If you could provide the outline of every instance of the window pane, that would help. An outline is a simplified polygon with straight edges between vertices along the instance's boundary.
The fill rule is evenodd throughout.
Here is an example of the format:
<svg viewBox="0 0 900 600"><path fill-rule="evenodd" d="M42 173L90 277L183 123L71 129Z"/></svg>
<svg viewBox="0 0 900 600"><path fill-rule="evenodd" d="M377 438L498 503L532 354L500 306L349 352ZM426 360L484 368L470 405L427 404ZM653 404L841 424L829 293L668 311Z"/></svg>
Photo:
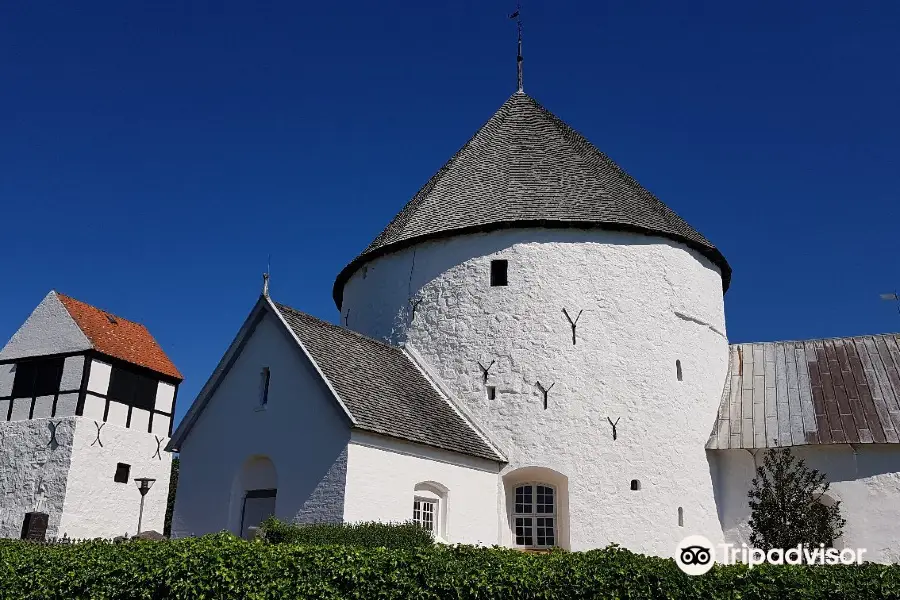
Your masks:
<svg viewBox="0 0 900 600"><path fill-rule="evenodd" d="M423 526L426 530L430 531L434 531L434 521L435 503L425 502L423 505Z"/></svg>
<svg viewBox="0 0 900 600"><path fill-rule="evenodd" d="M548 486L538 485L536 488L536 499L537 501L536 512L540 514L554 514L554 489Z"/></svg>
<svg viewBox="0 0 900 600"><path fill-rule="evenodd" d="M536 530L537 544L540 546L551 546L555 545L555 538L554 519L549 517L536 518Z"/></svg>
<svg viewBox="0 0 900 600"><path fill-rule="evenodd" d="M515 520L516 525L515 529L516 545L523 546L529 546L533 545L532 527L533 519L525 517L520 517Z"/></svg>
<svg viewBox="0 0 900 600"><path fill-rule="evenodd" d="M532 499L532 486L518 486L515 491L515 514L529 514L533 512Z"/></svg>

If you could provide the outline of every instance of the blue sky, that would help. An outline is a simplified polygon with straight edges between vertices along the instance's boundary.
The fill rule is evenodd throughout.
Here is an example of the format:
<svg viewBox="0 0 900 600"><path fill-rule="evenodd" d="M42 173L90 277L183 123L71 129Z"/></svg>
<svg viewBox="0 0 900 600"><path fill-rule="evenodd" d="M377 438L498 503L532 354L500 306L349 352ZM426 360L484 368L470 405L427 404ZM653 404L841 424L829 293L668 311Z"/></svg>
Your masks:
<svg viewBox="0 0 900 600"><path fill-rule="evenodd" d="M515 90L515 25L506 18L515 3L491 0L446 2L161 2L22 2L0 8L0 204L5 256L0 263L0 343L9 337L51 288L146 324L187 377L180 393L179 419L209 375L258 296L268 254L272 255L272 295L280 301L336 323L330 288L338 271L375 237L409 198ZM728 335L732 341L791 339L900 331L900 313L877 295L900 286L898 219L900 128L900 3L815 1L734 3L709 2L524 0L525 90L598 146L720 248L734 269L733 284L726 297Z"/></svg>

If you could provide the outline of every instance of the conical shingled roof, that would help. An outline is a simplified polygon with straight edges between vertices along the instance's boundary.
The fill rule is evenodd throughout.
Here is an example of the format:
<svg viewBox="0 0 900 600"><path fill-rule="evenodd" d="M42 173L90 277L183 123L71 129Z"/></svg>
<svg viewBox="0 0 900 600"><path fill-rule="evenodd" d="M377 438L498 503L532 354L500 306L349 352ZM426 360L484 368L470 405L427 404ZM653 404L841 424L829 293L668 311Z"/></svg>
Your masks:
<svg viewBox="0 0 900 600"><path fill-rule="evenodd" d="M659 235L684 243L706 256L721 270L724 291L730 285L731 269L721 252L711 243L584 138L526 94L519 92L509 98L478 132L423 186L379 236L339 274L334 286L334 299L339 308L342 304L343 288L352 273L368 260L424 240L458 234L514 227L600 227Z"/></svg>

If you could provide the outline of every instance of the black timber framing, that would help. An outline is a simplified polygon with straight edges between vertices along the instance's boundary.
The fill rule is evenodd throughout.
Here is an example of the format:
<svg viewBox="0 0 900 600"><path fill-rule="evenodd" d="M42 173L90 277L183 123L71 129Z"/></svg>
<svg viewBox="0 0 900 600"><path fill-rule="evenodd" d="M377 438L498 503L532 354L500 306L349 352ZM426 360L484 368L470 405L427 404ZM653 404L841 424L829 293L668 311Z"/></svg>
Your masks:
<svg viewBox="0 0 900 600"><path fill-rule="evenodd" d="M57 389L53 395L51 417L56 417L57 406L60 395L77 394L75 416L84 416L84 407L86 399L89 395L105 401L103 421L108 420L109 408L111 399L105 394L96 393L88 390L92 361L96 360L109 364L113 368L125 368L151 378L158 382L170 384L174 387L171 412L154 409L150 411L147 433L161 433L152 431L154 414L158 414L169 419L168 429L165 433L167 437L171 437L174 423L174 416L179 388L181 380L135 364L93 350L22 357L0 361L0 365L15 364L31 360L40 360L81 356L83 360L80 386L75 389ZM15 398L11 395L0 397L0 401L8 399L9 405L5 414L0 414L0 421L10 421L12 416ZM17 398L21 400L30 400L29 419L33 418L37 396L33 395L29 398ZM128 405L126 427L130 427L133 406Z"/></svg>
<svg viewBox="0 0 900 600"><path fill-rule="evenodd" d="M175 389L176 396L181 380L158 372L152 369L138 365L93 350L86 353L86 364L85 375L82 384L82 389L77 410L76 415L83 416L84 406L84 401L87 394L105 399L108 401L106 394L102 394L87 390L87 386L89 378L90 370L88 365L95 360L111 365L112 368L126 369L153 379L159 382L163 382L172 385ZM174 414L174 396L173 403L172 413L165 413L161 411L149 411L152 412L159 412L162 414ZM129 411L129 421L130 419L130 409Z"/></svg>
<svg viewBox="0 0 900 600"><path fill-rule="evenodd" d="M65 359L72 357L85 355L85 351L77 351L73 352L57 353L50 354L18 357L10 359L0 360L0 365L14 364L15 365L25 362L32 361L39 361L57 359L63 359L63 366L59 375L61 380L65 367ZM0 420L11 421L15 399L23 400L30 399L31 403L29 409L29 420L33 418L36 401L38 397L49 396L50 394L44 394L40 396L33 393L31 397L22 396L17 398L12 393L8 396L4 396L0 397L0 401L9 400L9 406L5 416ZM80 389L61 389L61 382L56 387L53 394L53 400L51 410L51 417L56 417L57 404L59 396L63 394L80 393ZM82 377L82 387L86 385L84 371ZM85 369L89 361L85 358Z"/></svg>

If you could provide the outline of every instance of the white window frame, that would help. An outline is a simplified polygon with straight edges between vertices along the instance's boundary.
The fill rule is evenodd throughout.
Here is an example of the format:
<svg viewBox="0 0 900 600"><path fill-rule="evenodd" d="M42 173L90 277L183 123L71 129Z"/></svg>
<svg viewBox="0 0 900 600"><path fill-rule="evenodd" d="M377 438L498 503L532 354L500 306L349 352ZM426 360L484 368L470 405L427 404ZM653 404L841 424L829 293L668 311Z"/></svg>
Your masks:
<svg viewBox="0 0 900 600"><path fill-rule="evenodd" d="M430 531L435 538L440 538L440 514L440 499L421 495L415 495L413 503L413 515L412 519L413 523ZM425 516L426 512L424 508L426 504L432 505L431 518L431 530L424 526L427 522Z"/></svg>
<svg viewBox="0 0 900 600"><path fill-rule="evenodd" d="M550 548L559 546L559 526L558 509L559 495L557 487L546 482L535 481L531 482L520 482L513 485L512 512L513 542L516 547L525 548ZM538 486L552 490L553 498L550 512L537 512ZM538 544L538 530L539 526L538 519L552 519L552 537L553 543ZM519 489L525 487L530 487L531 493L530 511L521 512L517 510L517 504L525 504L516 502L516 494ZM520 544L518 541L519 519L531 519L531 524L521 526L530 530L531 544ZM545 535L545 543L548 536Z"/></svg>

